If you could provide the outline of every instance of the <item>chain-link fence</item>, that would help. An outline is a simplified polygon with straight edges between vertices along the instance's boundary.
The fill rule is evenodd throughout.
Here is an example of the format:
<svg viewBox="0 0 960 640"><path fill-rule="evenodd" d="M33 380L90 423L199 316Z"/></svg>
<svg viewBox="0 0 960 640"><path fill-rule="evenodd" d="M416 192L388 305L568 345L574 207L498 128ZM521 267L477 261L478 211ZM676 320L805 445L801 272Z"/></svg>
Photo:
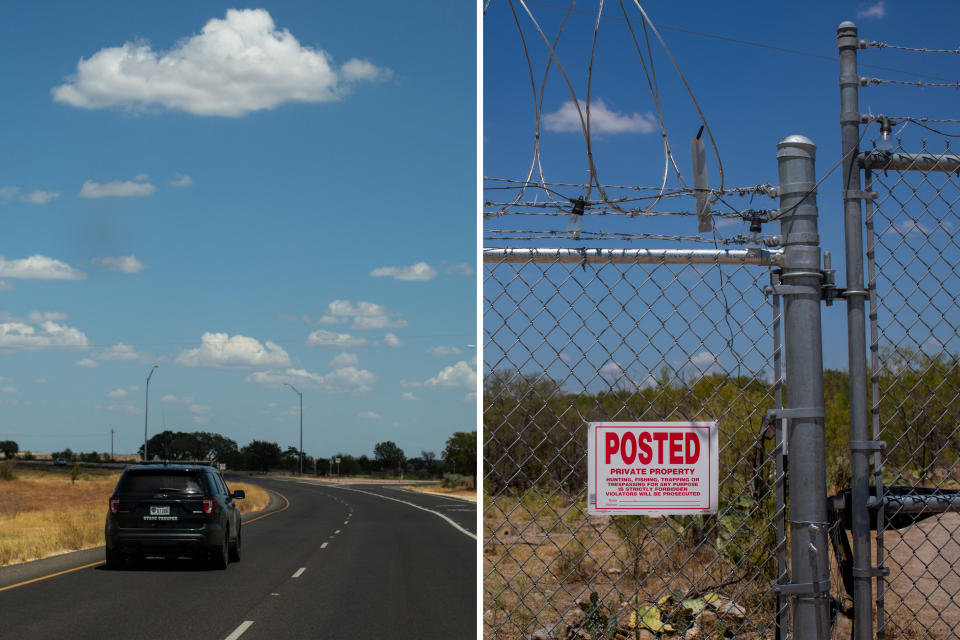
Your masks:
<svg viewBox="0 0 960 640"><path fill-rule="evenodd" d="M931 494L948 501L960 486L958 459L960 448L960 329L960 184L956 178L957 158L944 146L935 153L919 149L934 165L920 166L915 155L897 148L905 163L899 170L881 169L886 163L882 157L877 171L867 170L865 189L877 192L872 205L867 206L868 267L875 300L871 326L871 346L874 356L873 381L873 427L887 446L877 482L889 496ZM878 631L897 638L911 631L923 631L926 637L955 638L960 619L960 514L941 513L945 505L887 502L877 540L878 555L891 574L877 585L880 608Z"/></svg>
<svg viewBox="0 0 960 640"><path fill-rule="evenodd" d="M858 470L854 459L854 492L859 474L865 493L852 501L852 510L862 513L860 541L854 514L854 549L860 548L856 577L864 582L854 607L860 638L871 638L874 623L872 595L876 596L875 638L955 638L960 627L960 514L960 369L960 182L957 177L960 160L950 149L951 134L935 127L958 124L956 119L859 114L857 88L882 84L941 87L926 81L907 82L862 78L855 74L857 49L888 48L917 53L958 53L954 50L931 50L860 41L853 23L844 23L839 29L845 154L849 157L850 181L845 184L848 218L847 262L860 261L859 235L865 221L867 286L869 298L869 343L862 326L849 334L853 342L870 344L870 364L851 362L851 379L870 376L870 390L852 388L852 398L869 396L870 438L851 442L851 455L871 451L872 467ZM857 147L866 128L880 126L874 149L863 154ZM905 139L901 135L906 125L914 125ZM866 534L874 530L874 547Z"/></svg>
<svg viewBox="0 0 960 640"><path fill-rule="evenodd" d="M763 288L769 284L769 269L751 265L655 264L617 263L602 256L567 265L548 251L520 262L510 261L509 252L489 251L485 258L484 299L484 634L494 638L600 637L607 627L632 628L647 634L669 630L681 637L698 623L705 637L749 633L770 638L776 616L777 554L783 555L784 539L777 526L777 490L782 488L775 464L773 431L763 417L776 403L773 326L779 321ZM586 422L605 421L716 420L720 428L720 507L714 516L592 516L587 513ZM710 602L707 616L696 615Z"/></svg>

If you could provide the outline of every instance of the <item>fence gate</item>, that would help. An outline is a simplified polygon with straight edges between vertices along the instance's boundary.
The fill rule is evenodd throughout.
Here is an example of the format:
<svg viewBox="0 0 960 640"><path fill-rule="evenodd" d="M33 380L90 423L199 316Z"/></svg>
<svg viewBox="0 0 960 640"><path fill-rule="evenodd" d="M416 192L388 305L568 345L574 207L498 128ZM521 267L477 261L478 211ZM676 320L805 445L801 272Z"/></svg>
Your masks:
<svg viewBox="0 0 960 640"><path fill-rule="evenodd" d="M927 123L958 122L914 116L860 114L858 87L895 82L858 76L857 49L892 47L883 43L860 41L853 23L843 23L839 30L844 154L848 276L851 358L851 417L852 421L854 581L858 583L855 605L857 639L872 638L872 579L876 579L876 638L955 638L960 624L960 480L960 265L960 159L950 150L949 135ZM862 236L866 237L869 342L863 319L863 260ZM868 153L859 150L865 133L872 127L878 143ZM937 83L895 81L902 85L933 85ZM928 50L893 47L930 55ZM869 346L869 364L865 363L865 344ZM871 535L877 545L871 554ZM869 378L870 388L861 385Z"/></svg>
<svg viewBox="0 0 960 640"><path fill-rule="evenodd" d="M819 316L822 290L813 168L814 145L795 135L778 145L780 189L780 237L752 237L756 245L782 245L783 249L670 249L484 248L484 634L486 638L748 638L826 637L830 623L827 524L824 478L823 390ZM714 516L590 516L587 507L587 422L606 421L717 421L719 428L719 508ZM784 396L788 409L781 409L781 381L789 380ZM791 463L790 487L785 481L785 459Z"/></svg>

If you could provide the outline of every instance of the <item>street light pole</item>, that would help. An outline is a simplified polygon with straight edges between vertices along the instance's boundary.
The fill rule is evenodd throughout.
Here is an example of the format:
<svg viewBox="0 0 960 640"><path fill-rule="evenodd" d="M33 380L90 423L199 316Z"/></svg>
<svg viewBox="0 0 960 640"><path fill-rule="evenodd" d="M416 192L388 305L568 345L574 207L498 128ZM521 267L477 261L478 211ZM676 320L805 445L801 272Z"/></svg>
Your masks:
<svg viewBox="0 0 960 640"><path fill-rule="evenodd" d="M300 434L299 457L299 475L303 476L303 452L302 448L303 424L302 420L303 416L302 406L302 392L299 392L291 383L284 383L285 385L290 387L299 396L300 404Z"/></svg>
<svg viewBox="0 0 960 640"><path fill-rule="evenodd" d="M159 366L154 364L146 379L146 386L145 415L144 440L144 447L143 460L145 463L148 459L147 443L148 421L149 397L149 386L150 380L153 374L158 367Z"/></svg>

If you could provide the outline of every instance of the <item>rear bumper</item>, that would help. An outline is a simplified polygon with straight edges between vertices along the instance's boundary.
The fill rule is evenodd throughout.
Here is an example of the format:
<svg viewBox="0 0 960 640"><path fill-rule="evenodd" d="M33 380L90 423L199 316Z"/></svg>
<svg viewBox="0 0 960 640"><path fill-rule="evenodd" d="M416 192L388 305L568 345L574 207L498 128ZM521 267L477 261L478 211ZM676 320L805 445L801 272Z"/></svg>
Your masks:
<svg viewBox="0 0 960 640"><path fill-rule="evenodd" d="M148 555L152 553L163 554L201 555L209 551L218 549L224 544L224 528L218 524L208 524L199 529L179 530L175 529L157 530L159 529L121 528L108 521L105 527L105 544L108 549L119 550L124 553Z"/></svg>

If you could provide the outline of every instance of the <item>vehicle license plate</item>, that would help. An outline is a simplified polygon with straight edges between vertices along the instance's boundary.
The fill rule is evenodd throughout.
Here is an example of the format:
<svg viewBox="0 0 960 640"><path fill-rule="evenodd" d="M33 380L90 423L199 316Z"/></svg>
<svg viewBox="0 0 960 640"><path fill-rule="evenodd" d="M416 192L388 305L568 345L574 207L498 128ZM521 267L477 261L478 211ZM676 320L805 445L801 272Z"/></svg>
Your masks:
<svg viewBox="0 0 960 640"><path fill-rule="evenodd" d="M151 516L170 515L170 506L150 506L149 512Z"/></svg>

